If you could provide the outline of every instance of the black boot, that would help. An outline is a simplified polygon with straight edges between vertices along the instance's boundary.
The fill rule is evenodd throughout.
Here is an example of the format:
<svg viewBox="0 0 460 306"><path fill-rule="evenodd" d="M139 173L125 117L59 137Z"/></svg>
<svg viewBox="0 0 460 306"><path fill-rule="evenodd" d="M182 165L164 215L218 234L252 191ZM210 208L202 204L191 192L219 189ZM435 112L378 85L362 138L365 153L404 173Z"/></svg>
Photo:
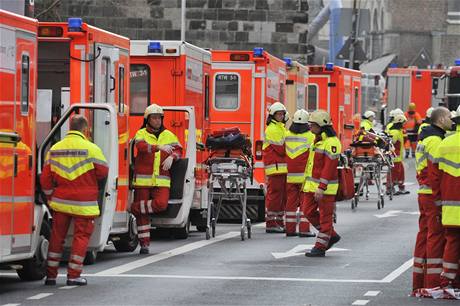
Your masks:
<svg viewBox="0 0 460 306"><path fill-rule="evenodd" d="M67 285L70 286L86 286L87 284L87 280L84 278L78 277L80 278L72 279L67 279Z"/></svg>
<svg viewBox="0 0 460 306"><path fill-rule="evenodd" d="M325 257L325 250L322 250L314 247L309 251L311 252L306 252L305 255L307 257Z"/></svg>
<svg viewBox="0 0 460 306"><path fill-rule="evenodd" d="M337 234L336 236L332 236L330 239L326 250L329 250L332 246L340 241L341 238L342 237Z"/></svg>

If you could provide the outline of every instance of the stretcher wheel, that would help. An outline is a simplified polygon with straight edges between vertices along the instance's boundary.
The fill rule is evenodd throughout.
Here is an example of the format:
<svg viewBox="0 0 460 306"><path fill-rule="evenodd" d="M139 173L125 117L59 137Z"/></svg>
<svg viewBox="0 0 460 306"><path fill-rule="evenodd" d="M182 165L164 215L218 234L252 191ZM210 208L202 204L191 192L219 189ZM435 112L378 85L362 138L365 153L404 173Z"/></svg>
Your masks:
<svg viewBox="0 0 460 306"><path fill-rule="evenodd" d="M247 233L248 239L251 239L252 235L252 227L251 220L249 219L247 219L246 224L247 229Z"/></svg>
<svg viewBox="0 0 460 306"><path fill-rule="evenodd" d="M206 229L206 240L209 240L211 237L210 230L208 226Z"/></svg>
<svg viewBox="0 0 460 306"><path fill-rule="evenodd" d="M206 232L207 228L207 226L205 225L199 225L201 226L196 226L197 231L202 232Z"/></svg>
<svg viewBox="0 0 460 306"><path fill-rule="evenodd" d="M87 251L86 254L84 261L84 265L91 265L95 264L97 256L97 251L95 250L90 250L92 251Z"/></svg>
<svg viewBox="0 0 460 306"><path fill-rule="evenodd" d="M384 208L384 197L382 194L380 197L381 204L381 208Z"/></svg>
<svg viewBox="0 0 460 306"><path fill-rule="evenodd" d="M356 195L351 201L351 209L354 210L358 205L358 198Z"/></svg>
<svg viewBox="0 0 460 306"><path fill-rule="evenodd" d="M241 229L240 233L241 235L241 240L244 241L245 239L245 229L244 225Z"/></svg>

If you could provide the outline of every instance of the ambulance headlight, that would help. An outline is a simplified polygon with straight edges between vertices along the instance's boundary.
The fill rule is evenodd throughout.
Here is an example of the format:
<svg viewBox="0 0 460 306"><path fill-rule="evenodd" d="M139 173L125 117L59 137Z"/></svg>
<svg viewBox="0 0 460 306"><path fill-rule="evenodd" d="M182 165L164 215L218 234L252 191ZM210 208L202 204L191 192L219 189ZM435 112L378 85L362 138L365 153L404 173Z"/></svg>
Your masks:
<svg viewBox="0 0 460 306"><path fill-rule="evenodd" d="M460 66L460 59L456 59L455 62L455 66Z"/></svg>
<svg viewBox="0 0 460 306"><path fill-rule="evenodd" d="M256 57L263 57L263 55L264 49L261 47L257 47L253 49L253 56Z"/></svg>
<svg viewBox="0 0 460 306"><path fill-rule="evenodd" d="M327 64L326 62L325 69L327 71L333 71L334 65L332 62L328 62Z"/></svg>
<svg viewBox="0 0 460 306"><path fill-rule="evenodd" d="M68 18L68 32L81 32L82 30L82 19L80 18Z"/></svg>
<svg viewBox="0 0 460 306"><path fill-rule="evenodd" d="M286 65L290 67L292 64L292 59L288 57L284 57L284 62L285 60Z"/></svg>
<svg viewBox="0 0 460 306"><path fill-rule="evenodd" d="M160 42L149 42L148 47L148 53L162 53L162 50Z"/></svg>

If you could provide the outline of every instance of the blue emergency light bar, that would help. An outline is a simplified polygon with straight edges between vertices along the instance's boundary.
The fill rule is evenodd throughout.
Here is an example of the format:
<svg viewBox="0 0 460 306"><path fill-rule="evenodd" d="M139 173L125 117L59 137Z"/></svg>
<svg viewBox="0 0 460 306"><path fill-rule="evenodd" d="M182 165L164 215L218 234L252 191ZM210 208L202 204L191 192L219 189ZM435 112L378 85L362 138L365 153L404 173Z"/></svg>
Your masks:
<svg viewBox="0 0 460 306"><path fill-rule="evenodd" d="M283 60L285 61L286 65L290 67L292 64L292 59L288 57L284 57Z"/></svg>
<svg viewBox="0 0 460 306"><path fill-rule="evenodd" d="M399 66L395 63L390 63L389 67L392 68L396 68Z"/></svg>
<svg viewBox="0 0 460 306"><path fill-rule="evenodd" d="M156 42L152 41L153 42L149 42L148 47L148 53L162 53L162 48L160 42Z"/></svg>
<svg viewBox="0 0 460 306"><path fill-rule="evenodd" d="M82 30L82 19L80 18L68 18L68 32L81 32Z"/></svg>
<svg viewBox="0 0 460 306"><path fill-rule="evenodd" d="M327 71L333 71L334 65L332 62L328 62L327 64L326 62L325 69Z"/></svg>
<svg viewBox="0 0 460 306"><path fill-rule="evenodd" d="M263 57L263 55L264 49L261 47L257 47L253 49L253 56L256 57Z"/></svg>
<svg viewBox="0 0 460 306"><path fill-rule="evenodd" d="M456 59L455 62L455 66L460 66L460 59Z"/></svg>

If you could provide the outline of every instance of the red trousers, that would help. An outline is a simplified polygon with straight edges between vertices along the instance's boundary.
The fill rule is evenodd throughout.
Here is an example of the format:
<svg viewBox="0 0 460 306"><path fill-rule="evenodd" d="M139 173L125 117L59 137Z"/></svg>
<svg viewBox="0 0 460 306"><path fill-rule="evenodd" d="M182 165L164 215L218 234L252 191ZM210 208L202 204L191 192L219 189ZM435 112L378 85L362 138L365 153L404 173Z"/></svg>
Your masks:
<svg viewBox="0 0 460 306"><path fill-rule="evenodd" d="M131 211L136 218L138 237L141 247L148 247L150 244L150 230L151 226L150 221L150 214L158 213L167 209L169 197L169 187L155 187L153 188L136 188L134 192L134 201L131 207Z"/></svg>
<svg viewBox="0 0 460 306"><path fill-rule="evenodd" d="M280 227L284 227L284 215L286 203L286 174L275 175L267 176L267 192L265 200L266 214L266 228Z"/></svg>
<svg viewBox="0 0 460 306"><path fill-rule="evenodd" d="M449 227L445 227L445 234L446 242L444 250L443 259L443 270L441 274L441 286L445 287L446 286L451 284L455 287L460 288L460 283L458 278L460 257L460 228Z"/></svg>
<svg viewBox="0 0 460 306"><path fill-rule="evenodd" d="M302 206L304 210L304 214L308 220L319 232L316 239L315 248L323 250L326 250L328 246L330 238L337 235L333 227L333 216L335 208L335 196L331 195L323 195L322 199L318 203L314 199L314 193L310 192L303 194L302 201Z"/></svg>
<svg viewBox="0 0 460 306"><path fill-rule="evenodd" d="M57 279L59 264L61 259L64 246L64 243L71 221L74 220L74 231L72 244L67 273L67 278L72 279L78 278L81 274L89 240L94 229L94 218L75 217L64 213L53 211L53 215L51 236L48 253L47 266L47 279Z"/></svg>
<svg viewBox="0 0 460 306"><path fill-rule="evenodd" d="M435 205L431 194L419 194L418 199L420 215L419 220L419 231L417 236L414 254L413 283L413 289L426 288L432 288L440 286L440 275L442 271L442 259L445 241L444 234L444 230L441 223L441 207Z"/></svg>
<svg viewBox="0 0 460 306"><path fill-rule="evenodd" d="M405 175L404 164L401 162L396 162L395 161L394 166L391 170L391 177L392 181L391 183L387 177L387 184L393 183L392 184L393 187L397 185L401 191L405 189L404 183L405 179Z"/></svg>
<svg viewBox="0 0 460 306"><path fill-rule="evenodd" d="M287 183L286 188L287 195L286 208L286 216L285 220L286 228L286 233L296 233L297 223L299 224L299 232L305 234L310 232L310 225L306 217L304 216L303 209L301 206L302 200L301 202L302 190L302 184ZM300 218L298 223L297 216L297 212L298 208L300 213Z"/></svg>

